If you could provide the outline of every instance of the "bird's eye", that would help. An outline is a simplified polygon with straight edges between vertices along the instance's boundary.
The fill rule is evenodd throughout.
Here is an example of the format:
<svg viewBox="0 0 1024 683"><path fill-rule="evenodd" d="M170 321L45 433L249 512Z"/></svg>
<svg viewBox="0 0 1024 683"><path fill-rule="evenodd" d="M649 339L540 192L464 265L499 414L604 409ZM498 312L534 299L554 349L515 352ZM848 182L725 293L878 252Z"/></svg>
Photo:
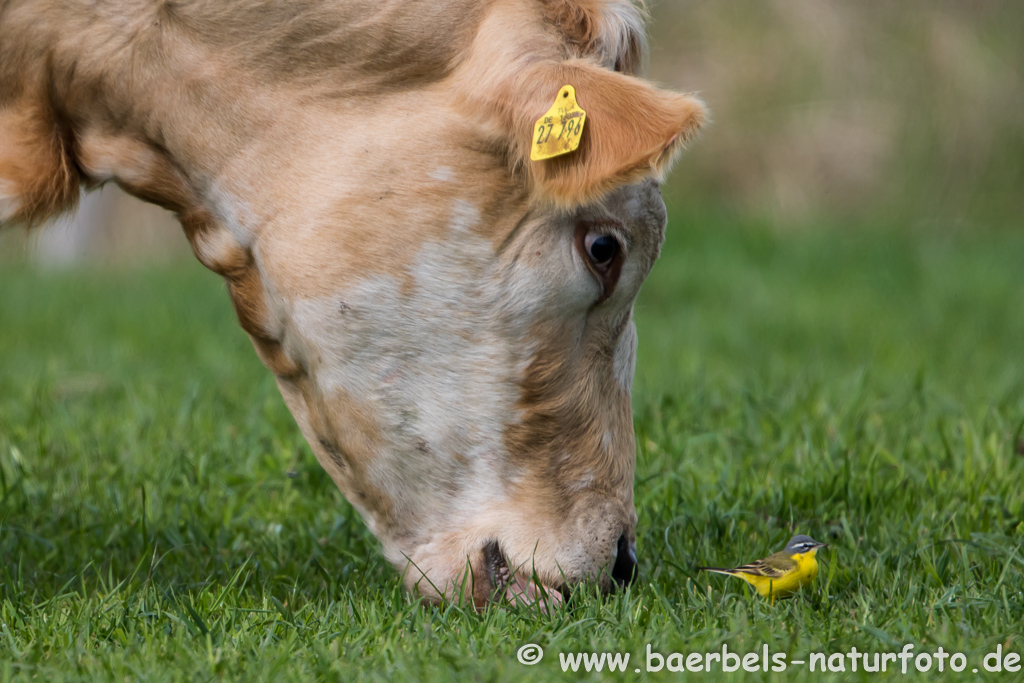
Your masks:
<svg viewBox="0 0 1024 683"><path fill-rule="evenodd" d="M598 235L588 234L585 241L585 247L587 255L594 266L600 268L609 266L618 254L620 250L620 246L618 241L613 235Z"/></svg>

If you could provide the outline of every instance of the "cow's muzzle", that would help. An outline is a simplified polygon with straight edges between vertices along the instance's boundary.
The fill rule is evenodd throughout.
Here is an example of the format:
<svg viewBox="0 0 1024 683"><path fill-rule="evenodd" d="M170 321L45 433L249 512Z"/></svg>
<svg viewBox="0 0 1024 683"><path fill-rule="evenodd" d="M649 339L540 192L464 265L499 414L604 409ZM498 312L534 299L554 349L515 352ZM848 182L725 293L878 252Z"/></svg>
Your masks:
<svg viewBox="0 0 1024 683"><path fill-rule="evenodd" d="M542 582L529 565L514 567L510 566L497 541L492 541L483 547L483 563L482 572L487 595L485 602L506 602L513 605L537 607L544 611L549 612L562 606L568 595L568 590L564 583L557 586ZM475 592L477 603L481 602L479 592Z"/></svg>

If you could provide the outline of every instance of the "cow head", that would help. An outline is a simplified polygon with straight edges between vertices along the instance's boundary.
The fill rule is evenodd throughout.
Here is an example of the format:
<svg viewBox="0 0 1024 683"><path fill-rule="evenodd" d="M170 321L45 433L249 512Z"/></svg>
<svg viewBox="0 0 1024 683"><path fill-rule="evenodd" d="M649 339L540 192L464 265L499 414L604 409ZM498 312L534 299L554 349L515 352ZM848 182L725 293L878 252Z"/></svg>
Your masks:
<svg viewBox="0 0 1024 683"><path fill-rule="evenodd" d="M318 459L373 531L410 588L429 598L559 602L562 590L587 579L605 587L632 577L635 565L634 448L630 398L636 343L632 304L660 249L666 219L657 179L704 119L703 106L693 98L658 90L635 76L643 41L638 11L626 0L462 1L437 7L431 2L260 5L254 2L187 10L165 2L134 23L96 13L76 17L18 5L3 17L5 35L27 36L1 56L14 65L0 76L15 84L0 106L0 219L33 219L70 202L76 185L116 181L136 194L178 212L198 259L226 278L237 313ZM588 116L578 150L549 160L530 161L533 126L567 84ZM130 33L133 51L111 45L112 25ZM77 28L39 33L46 22L71 21ZM29 46L47 41L47 59L37 63Z"/></svg>

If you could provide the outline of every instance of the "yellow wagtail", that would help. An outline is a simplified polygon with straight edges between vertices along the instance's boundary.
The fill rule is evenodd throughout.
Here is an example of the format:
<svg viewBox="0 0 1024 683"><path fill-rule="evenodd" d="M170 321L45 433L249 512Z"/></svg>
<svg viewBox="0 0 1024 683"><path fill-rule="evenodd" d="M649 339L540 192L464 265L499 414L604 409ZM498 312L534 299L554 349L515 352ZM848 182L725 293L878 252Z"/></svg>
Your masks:
<svg viewBox="0 0 1024 683"><path fill-rule="evenodd" d="M767 557L733 569L706 567L699 567L697 569L739 577L751 584L761 596L766 597L773 603L777 597L788 597L815 579L818 572L818 564L815 558L817 550L829 544L820 543L805 535L795 535L782 551L777 552Z"/></svg>

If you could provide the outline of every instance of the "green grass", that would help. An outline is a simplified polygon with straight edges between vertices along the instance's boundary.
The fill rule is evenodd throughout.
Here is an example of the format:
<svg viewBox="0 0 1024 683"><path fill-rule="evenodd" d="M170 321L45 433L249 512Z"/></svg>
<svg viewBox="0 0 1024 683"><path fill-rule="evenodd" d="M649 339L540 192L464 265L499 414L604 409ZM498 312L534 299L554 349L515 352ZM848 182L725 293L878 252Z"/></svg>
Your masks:
<svg viewBox="0 0 1024 683"><path fill-rule="evenodd" d="M905 643L966 653L969 673L995 645L1024 654L1024 421L1024 238L1010 234L954 237L829 229L783 236L718 217L675 213L666 249L636 308L641 340L636 397L638 544L643 579L623 595L579 594L572 609L550 616L507 609L422 608L406 597L373 538L315 461L237 324L219 279L192 264L150 272L87 270L46 274L9 266L0 272L0 680L175 680L424 679L600 679L599 673L561 673L558 652L629 651L633 658L623 679L675 680L684 674L634 674L648 644L661 653L770 648L801 660L811 652L894 651ZM735 581L693 574L694 565L739 563L780 547L794 530L831 542L819 580L804 596L770 607ZM530 669L517 662L516 650L529 641L545 646L547 657ZM830 681L793 666L787 677Z"/></svg>

